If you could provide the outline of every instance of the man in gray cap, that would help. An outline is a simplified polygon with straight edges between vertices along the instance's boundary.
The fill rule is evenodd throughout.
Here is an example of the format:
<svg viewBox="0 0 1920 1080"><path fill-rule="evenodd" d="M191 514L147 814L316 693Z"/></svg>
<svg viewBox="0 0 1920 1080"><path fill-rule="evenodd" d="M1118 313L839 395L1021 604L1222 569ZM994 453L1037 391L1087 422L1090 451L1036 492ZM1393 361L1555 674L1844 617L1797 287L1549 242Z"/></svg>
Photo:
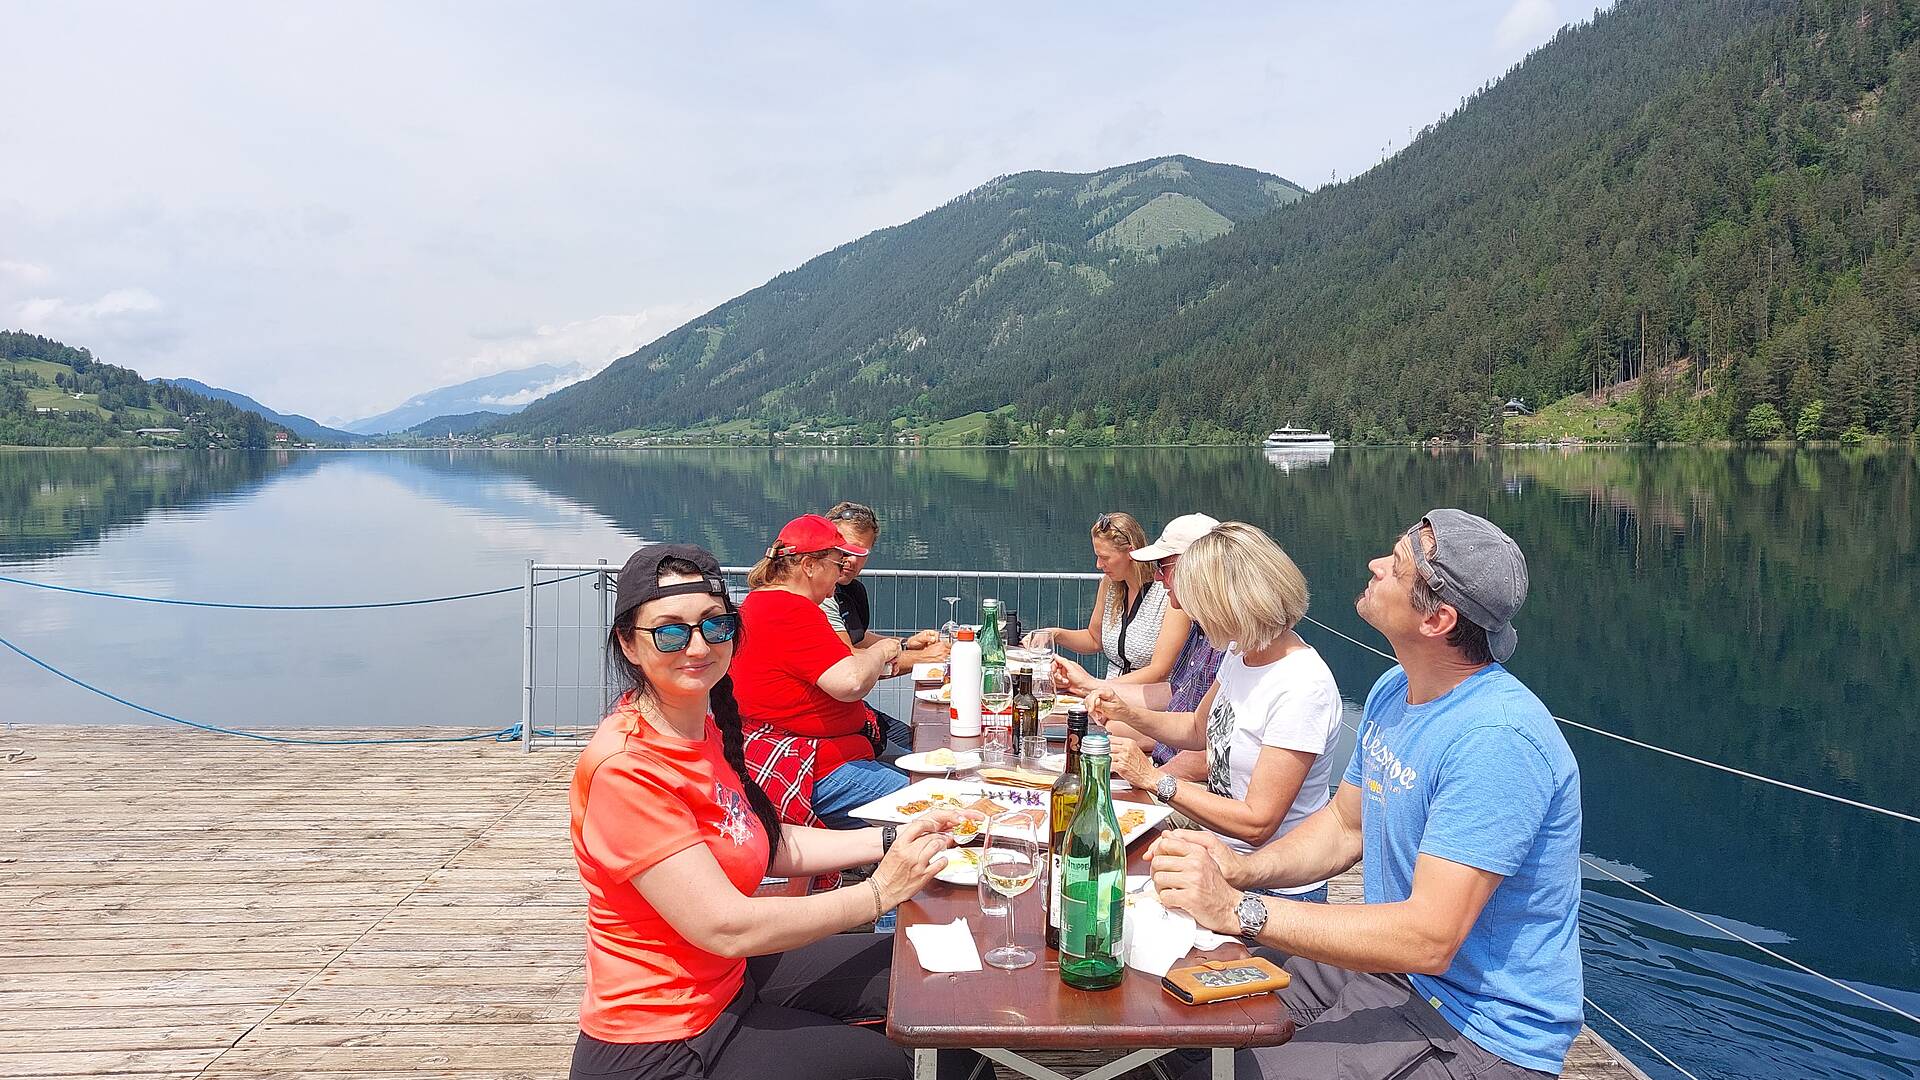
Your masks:
<svg viewBox="0 0 1920 1080"><path fill-rule="evenodd" d="M1335 799L1286 836L1250 855L1238 855L1207 834L1175 832L1154 845L1154 874L1161 900L1207 927L1273 948L1293 978L1279 994L1301 1030L1284 1046L1239 1052L1239 1077L1533 1077L1559 1073L1582 1020L1582 980L1578 942L1580 791L1577 765L1548 709L1502 665L1518 644L1512 623L1528 589L1526 563L1516 544L1492 522L1456 509L1435 509L1398 538L1391 552L1370 562L1371 581L1356 602L1357 612L1387 638L1398 661L1370 691L1352 760ZM1240 891L1322 880L1364 861L1364 905L1300 905Z"/></svg>

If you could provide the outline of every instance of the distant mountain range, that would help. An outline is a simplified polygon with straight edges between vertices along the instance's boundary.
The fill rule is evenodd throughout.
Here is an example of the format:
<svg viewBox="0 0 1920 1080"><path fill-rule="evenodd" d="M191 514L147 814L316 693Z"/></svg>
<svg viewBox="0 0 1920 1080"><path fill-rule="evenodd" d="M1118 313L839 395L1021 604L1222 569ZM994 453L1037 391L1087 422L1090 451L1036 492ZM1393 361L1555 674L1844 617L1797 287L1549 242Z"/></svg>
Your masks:
<svg viewBox="0 0 1920 1080"><path fill-rule="evenodd" d="M209 398L226 402L281 426L309 441L351 443L364 442L364 437L354 433L326 426L306 416L280 413L237 391L211 386L190 378L155 379L154 381L178 387Z"/></svg>
<svg viewBox="0 0 1920 1080"><path fill-rule="evenodd" d="M439 418L478 413L502 415L517 413L541 396L586 376L592 369L577 365L542 364L490 375L415 395L394 409L342 425L347 431L367 436L409 431L416 426L441 427L437 434L445 434L444 425L438 425Z"/></svg>
<svg viewBox="0 0 1920 1080"><path fill-rule="evenodd" d="M1305 195L1299 185L1250 169L1175 155L1092 173L1027 172L991 181L906 224L880 230L809 261L624 357L593 378L553 393L495 428L537 435L668 428L733 419L886 418L920 411L947 416L1005 404L1022 383L1008 377L1002 359L1037 348L1080 310L1123 282L1151 273L1161 260L1186 247L1204 244Z"/></svg>

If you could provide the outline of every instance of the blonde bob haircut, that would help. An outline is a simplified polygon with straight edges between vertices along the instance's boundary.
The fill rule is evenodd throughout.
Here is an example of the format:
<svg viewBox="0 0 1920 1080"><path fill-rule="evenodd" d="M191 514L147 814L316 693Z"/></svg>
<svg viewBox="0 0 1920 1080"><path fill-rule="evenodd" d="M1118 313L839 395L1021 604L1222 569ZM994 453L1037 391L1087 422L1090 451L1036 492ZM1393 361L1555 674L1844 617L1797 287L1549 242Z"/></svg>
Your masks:
<svg viewBox="0 0 1920 1080"><path fill-rule="evenodd" d="M1232 641L1243 655L1264 649L1292 629L1309 610L1309 589L1302 572L1281 547L1259 527L1242 522L1225 522L1192 543L1174 568L1178 603L1202 628L1207 637L1220 649Z"/></svg>

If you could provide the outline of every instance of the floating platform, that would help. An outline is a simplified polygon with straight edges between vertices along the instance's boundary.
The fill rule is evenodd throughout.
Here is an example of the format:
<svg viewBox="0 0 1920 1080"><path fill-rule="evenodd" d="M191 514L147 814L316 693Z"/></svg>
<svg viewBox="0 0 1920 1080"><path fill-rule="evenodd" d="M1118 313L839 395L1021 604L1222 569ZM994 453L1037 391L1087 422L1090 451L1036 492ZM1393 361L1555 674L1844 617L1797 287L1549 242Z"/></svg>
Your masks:
<svg viewBox="0 0 1920 1080"><path fill-rule="evenodd" d="M363 1080L440 1076L472 1080L565 1080L583 984L583 899L568 840L568 790L574 754L489 741L385 747L295 747L158 727L15 727L0 735L0 763L14 747L34 756L0 768L0 1078L115 1077L241 1080L292 1076ZM1563 1075L1574 1080L1645 1080L1589 1031L1576 1043ZM432 736L446 731L358 731L301 737ZM1358 899L1357 874L1335 883L1335 901ZM1060 1063L1087 1066L1099 1058L1068 1054Z"/></svg>

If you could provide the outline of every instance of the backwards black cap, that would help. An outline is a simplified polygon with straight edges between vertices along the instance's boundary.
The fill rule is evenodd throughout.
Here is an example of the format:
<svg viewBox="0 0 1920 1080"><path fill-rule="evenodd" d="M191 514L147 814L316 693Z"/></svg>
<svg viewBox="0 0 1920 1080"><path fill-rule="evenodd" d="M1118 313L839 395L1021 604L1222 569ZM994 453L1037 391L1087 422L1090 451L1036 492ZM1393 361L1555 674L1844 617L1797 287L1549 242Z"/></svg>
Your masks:
<svg viewBox="0 0 1920 1080"><path fill-rule="evenodd" d="M731 609L731 603L719 562L711 553L695 544L649 544L635 552L624 565L619 573L614 618L616 624L631 611L656 598L696 593L718 596ZM681 559L698 567L702 580L660 585L661 564L669 559Z"/></svg>

